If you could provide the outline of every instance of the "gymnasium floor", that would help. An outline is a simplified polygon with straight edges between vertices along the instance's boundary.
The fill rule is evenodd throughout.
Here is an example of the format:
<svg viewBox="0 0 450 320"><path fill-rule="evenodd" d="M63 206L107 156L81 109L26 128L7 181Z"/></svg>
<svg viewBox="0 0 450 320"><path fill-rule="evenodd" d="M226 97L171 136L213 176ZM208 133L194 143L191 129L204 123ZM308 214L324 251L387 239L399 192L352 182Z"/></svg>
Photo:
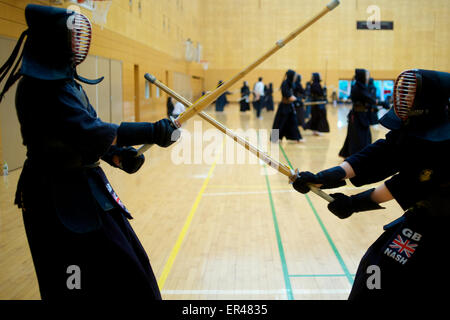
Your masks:
<svg viewBox="0 0 450 320"><path fill-rule="evenodd" d="M339 220L327 210L325 201L314 194L302 195L293 190L284 176L248 157L244 164L227 162L227 142L215 139L190 154L191 163L173 164L178 155L174 151L175 145L168 149L153 148L146 153L147 161L137 174L130 175L102 164L115 189L134 217L131 223L148 254L164 299L347 299L360 258L368 247L382 232L382 226L403 213L395 202L386 203L386 210L356 214L347 220ZM19 169L0 180L0 299L40 299L39 292L20 212L12 204L19 174ZM339 164L341 160L337 155L345 138L348 107L327 105L331 133L318 137L312 136L311 132L300 130L307 142L300 144L283 142L278 152L279 161L301 170L317 171ZM274 112L263 112L263 120L258 120L253 113L240 114L238 104L229 104L222 115L215 113L211 107L206 111L231 129L261 129L257 143L265 147L263 136L271 128ZM204 130L212 129L210 125L195 118L185 124L185 130L190 131L201 124ZM373 140L383 137L386 131L383 127L372 127ZM357 189L350 184L340 190L348 194L358 193ZM144 116L155 121L164 115L149 112ZM218 147L216 154L211 151L214 144ZM203 155L205 161L196 161Z"/></svg>

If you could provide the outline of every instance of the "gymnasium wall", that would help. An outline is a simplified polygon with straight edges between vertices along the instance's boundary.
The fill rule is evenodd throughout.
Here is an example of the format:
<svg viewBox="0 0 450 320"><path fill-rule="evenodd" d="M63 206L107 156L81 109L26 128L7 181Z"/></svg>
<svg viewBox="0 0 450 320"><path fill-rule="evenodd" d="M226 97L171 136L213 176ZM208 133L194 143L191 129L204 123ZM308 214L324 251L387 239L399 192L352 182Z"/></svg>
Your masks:
<svg viewBox="0 0 450 320"><path fill-rule="evenodd" d="M302 85L310 79L312 72L320 72L328 87L329 95L337 87L339 79L352 79L355 68L366 68L370 70L372 77L380 79L395 79L400 72L408 68L425 68L450 71L450 0L342 0L340 5L317 22L265 62L255 71L246 78L252 87L260 74L264 77L264 82L272 82L278 88L286 70L290 67L303 75ZM225 1L204 1L205 31L203 41L205 45L204 56L209 62L205 86L209 88L216 84L219 79L226 80L232 75L258 58L274 45L276 41L286 36L297 27L322 9L330 1L326 0L303 1L295 0L229 0ZM356 30L356 20L366 21L373 13L365 11L372 5L379 6L381 21L394 21L394 30ZM237 93L230 99L238 99ZM277 93L274 99L280 99ZM234 89L240 87L240 83Z"/></svg>
<svg viewBox="0 0 450 320"><path fill-rule="evenodd" d="M176 88L184 92L190 88L199 92L192 92L192 96L198 96L203 88L204 71L199 63L184 61L184 42L188 37L195 43L201 40L201 24L197 23L200 19L200 0L173 0L165 1L155 0L135 1L121 0L113 0L105 26L93 25L93 37L89 55L113 59L122 62L122 99L123 111L122 120L127 121L151 121L159 119L166 115L166 96L162 91L158 95L154 86L150 85L150 92L146 93L144 74L148 72L155 75L160 80L173 86L174 73L185 75L185 82L176 81ZM24 9L28 3L32 3L48 5L50 1L0 0L0 36L13 39L17 39L26 28ZM91 18L93 14L88 10L81 7L81 11ZM3 164L2 145L0 136L0 163ZM6 106L2 103L2 108L14 108L14 106ZM63 4L66 8L69 3ZM198 85L200 79L201 86ZM135 86L137 82L137 91Z"/></svg>
<svg viewBox="0 0 450 320"><path fill-rule="evenodd" d="M213 89L219 80L226 80L259 57L281 39L325 6L329 0L225 0L221 1L205 0L113 0L105 27L95 25L90 55L122 61L122 104L124 121L144 120L155 120L165 115L166 95L162 92L158 95L154 86L146 93L144 74L149 72L178 91L192 94L193 98L198 97L200 91ZM320 72L329 89L329 94L336 89L339 79L351 79L355 68L368 68L375 79L394 79L404 69L415 67L450 71L449 26L450 0L342 0L340 6L308 29L246 77L252 87L258 76L263 76L266 83L271 82L278 88L286 70L291 67L303 75L303 84L310 79L312 72ZM17 39L25 28L24 9L27 3L49 4L48 0L35 1L17 0L0 0L0 36ZM371 4L379 7L381 20L394 20L394 30L356 30L356 20L367 20L372 13L366 11ZM184 61L184 42L188 37L195 43L200 41L203 47L203 59L209 60L209 69L204 71L199 63ZM236 93L228 99L238 100L241 81L230 89ZM2 160L1 136L0 138L0 164ZM279 100L280 94L276 91L274 100ZM91 12L82 9L90 18Z"/></svg>

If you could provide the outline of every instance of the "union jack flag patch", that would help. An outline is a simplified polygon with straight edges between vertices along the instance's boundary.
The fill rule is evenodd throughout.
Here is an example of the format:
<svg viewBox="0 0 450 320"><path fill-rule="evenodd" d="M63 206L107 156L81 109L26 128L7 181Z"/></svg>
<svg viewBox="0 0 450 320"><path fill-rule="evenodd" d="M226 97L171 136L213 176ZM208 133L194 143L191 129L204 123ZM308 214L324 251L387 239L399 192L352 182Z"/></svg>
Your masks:
<svg viewBox="0 0 450 320"><path fill-rule="evenodd" d="M395 250L399 253L404 253L408 259L409 258L410 258L415 251L418 245L413 243L408 239L407 238L404 242L400 235L397 235L397 238L393 240L389 247Z"/></svg>

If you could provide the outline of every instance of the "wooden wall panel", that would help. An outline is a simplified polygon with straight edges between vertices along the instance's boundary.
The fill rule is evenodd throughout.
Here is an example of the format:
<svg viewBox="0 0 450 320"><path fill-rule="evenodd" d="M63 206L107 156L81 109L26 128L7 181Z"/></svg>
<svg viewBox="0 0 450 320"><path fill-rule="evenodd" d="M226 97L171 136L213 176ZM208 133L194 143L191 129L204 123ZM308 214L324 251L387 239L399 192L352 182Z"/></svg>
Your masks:
<svg viewBox="0 0 450 320"><path fill-rule="evenodd" d="M110 59L99 57L97 59L97 77L103 76L104 78L102 82L96 86L97 88L97 114L102 120L107 122L111 122L111 76Z"/></svg>
<svg viewBox="0 0 450 320"><path fill-rule="evenodd" d="M118 124L123 121L123 93L122 86L123 88L122 81L122 62L117 60L110 60L110 65L111 97L111 122Z"/></svg>
<svg viewBox="0 0 450 320"><path fill-rule="evenodd" d="M23 145L20 130L20 125L16 115L15 100L15 96L17 87L17 83L15 83L4 96L0 106L0 175L2 175L4 162L8 164L9 172L22 166L26 156L26 150ZM15 41L12 39L0 37L0 61L6 61L15 45Z"/></svg>
<svg viewBox="0 0 450 320"><path fill-rule="evenodd" d="M449 71L450 39L450 2L446 0L423 1L417 0L376 0L345 0L339 6L308 29L261 65L256 72L270 74L274 72L274 77L266 80L279 84L279 75L291 68L302 74L305 80L310 78L311 72L320 72L323 76L327 75L326 81L331 93L337 86L339 79L352 77L355 68L368 68L373 76L394 79L404 69L415 67ZM204 1L203 13L205 29L203 36L205 57L209 62L209 69L206 75L208 89L221 78L226 78L232 70L240 70L258 58L282 38L324 7L329 1L325 0L311 1L283 0L274 1L266 0L226 0L218 4L214 1ZM368 20L371 14L366 11L372 4L379 7L381 20L394 20L394 30L356 30L356 20ZM247 79L252 84L254 76Z"/></svg>
<svg viewBox="0 0 450 320"><path fill-rule="evenodd" d="M79 75L88 79L98 79L97 62L97 56L92 55L88 55L83 63L78 66L77 71ZM98 86L94 85L82 84L83 88L87 95L90 103L98 113Z"/></svg>
<svg viewBox="0 0 450 320"><path fill-rule="evenodd" d="M294 0L226 0L222 1L194 0L167 1L153 0L141 1L141 11L136 1L114 0L108 15L107 23L103 28L95 24L90 55L122 61L122 77L123 121L134 121L134 64L140 65L140 110L149 122L165 115L165 93L146 100L144 74L148 72L165 81L167 71L170 76L175 72L203 78L205 90L214 89L219 79L227 80L238 71L259 57L277 41L321 9L329 0L306 1ZM265 62L246 79L252 86L259 74L265 77L264 82L272 82L277 89L287 68L296 69L303 77L303 84L310 79L312 72L320 72L329 88L329 93L336 89L338 80L352 78L355 68L368 68L374 78L394 79L405 68L417 67L450 71L450 44L449 24L450 2L446 0L421 1L417 0L346 0L337 8ZM0 0L0 35L17 38L25 28L24 9L28 3L48 3L48 1ZM381 20L394 20L394 31L356 30L356 20L367 20L370 14L366 10L371 4L380 7ZM199 63L189 63L184 60L184 41L188 38L203 45L203 58L209 61L209 69L205 72ZM238 93L229 99L238 100ZM81 9L91 18L91 12Z"/></svg>

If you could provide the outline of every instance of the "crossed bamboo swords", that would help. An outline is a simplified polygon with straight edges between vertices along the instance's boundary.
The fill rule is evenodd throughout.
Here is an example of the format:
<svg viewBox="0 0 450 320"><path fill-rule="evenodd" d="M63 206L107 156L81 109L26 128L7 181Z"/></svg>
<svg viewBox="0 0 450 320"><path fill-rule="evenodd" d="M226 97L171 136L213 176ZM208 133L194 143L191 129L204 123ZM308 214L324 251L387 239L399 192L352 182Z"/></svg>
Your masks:
<svg viewBox="0 0 450 320"><path fill-rule="evenodd" d="M292 32L284 39L277 41L275 46L257 60L240 72L227 82L224 83L219 87L204 96L194 103L190 102L169 88L159 81L153 76L147 73L144 77L152 83L171 96L185 105L187 109L175 119L171 119L174 126L177 128L181 127L181 124L197 114L203 119L215 127L251 152L268 165L290 178L296 173L287 166L275 160L251 144L246 140L227 128L222 124L211 117L202 111L204 109L213 102L233 85L247 75L247 74L297 36L315 22L339 5L339 0L332 0L328 5L308 21ZM334 198L313 185L309 185L310 190L329 202L333 202ZM138 149L138 153L142 154L152 146L150 145L144 145Z"/></svg>

